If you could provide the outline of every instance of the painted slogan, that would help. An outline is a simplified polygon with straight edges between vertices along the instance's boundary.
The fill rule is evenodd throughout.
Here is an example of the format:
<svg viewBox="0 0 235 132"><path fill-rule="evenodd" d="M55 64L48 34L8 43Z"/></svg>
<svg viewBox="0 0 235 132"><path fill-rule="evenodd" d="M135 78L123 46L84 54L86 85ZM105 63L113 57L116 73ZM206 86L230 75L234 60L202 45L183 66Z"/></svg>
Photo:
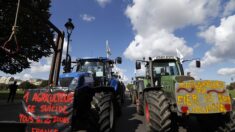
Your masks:
<svg viewBox="0 0 235 132"><path fill-rule="evenodd" d="M178 105L178 110L184 113L197 113L201 114L206 113L221 113L229 111L231 111L231 100L229 94L225 88L225 86L224 82L215 80L203 80L205 81L200 80L198 81L187 81L180 83L176 83L176 89L175 89L177 105Z"/></svg>
<svg viewBox="0 0 235 132"><path fill-rule="evenodd" d="M51 90L47 89L31 89L26 91L23 98L23 102L24 112L19 114L19 119L21 123L27 123L27 132L64 132L71 131L71 125L73 106L74 92L62 91L64 90L58 89L54 90L56 89Z"/></svg>

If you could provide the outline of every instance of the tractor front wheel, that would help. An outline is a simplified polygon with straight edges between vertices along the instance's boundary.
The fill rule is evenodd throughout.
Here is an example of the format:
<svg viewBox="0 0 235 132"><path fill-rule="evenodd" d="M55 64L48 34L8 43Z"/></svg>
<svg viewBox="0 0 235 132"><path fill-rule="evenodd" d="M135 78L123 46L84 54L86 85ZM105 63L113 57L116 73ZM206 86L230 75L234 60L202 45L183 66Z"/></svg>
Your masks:
<svg viewBox="0 0 235 132"><path fill-rule="evenodd" d="M93 109L95 110L96 114L98 117L96 122L98 123L99 129L100 132L109 132L113 131L115 119L115 113L113 99L113 94L111 93L106 93L102 92L100 93L96 93L93 98L93 100L91 104Z"/></svg>
<svg viewBox="0 0 235 132"><path fill-rule="evenodd" d="M147 129L147 131L152 132L164 132L175 131L173 126L172 119L172 114L170 110L170 106L166 97L164 93L161 91L152 90L144 93L144 111L146 123Z"/></svg>

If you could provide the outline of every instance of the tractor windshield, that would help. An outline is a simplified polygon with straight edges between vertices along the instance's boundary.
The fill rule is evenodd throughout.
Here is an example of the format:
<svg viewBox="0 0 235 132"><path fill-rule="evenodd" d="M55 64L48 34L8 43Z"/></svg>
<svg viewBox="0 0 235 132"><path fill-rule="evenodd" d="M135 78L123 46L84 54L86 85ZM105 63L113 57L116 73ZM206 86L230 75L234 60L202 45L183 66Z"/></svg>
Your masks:
<svg viewBox="0 0 235 132"><path fill-rule="evenodd" d="M178 67L175 61L157 61L153 62L153 70L154 74L152 74L156 76L159 75L178 75L180 74L178 68Z"/></svg>
<svg viewBox="0 0 235 132"><path fill-rule="evenodd" d="M86 72L91 73L97 77L101 77L104 76L103 67L104 67L102 62L92 61L86 61L82 63L81 63L77 70L78 71L82 72Z"/></svg>

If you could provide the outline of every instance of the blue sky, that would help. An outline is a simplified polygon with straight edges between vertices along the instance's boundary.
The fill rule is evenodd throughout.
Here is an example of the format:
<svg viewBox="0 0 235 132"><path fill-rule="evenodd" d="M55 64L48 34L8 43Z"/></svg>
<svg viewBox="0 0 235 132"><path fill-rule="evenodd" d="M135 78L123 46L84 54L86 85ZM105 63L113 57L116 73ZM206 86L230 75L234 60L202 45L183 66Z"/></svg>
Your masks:
<svg viewBox="0 0 235 132"><path fill-rule="evenodd" d="M185 58L200 58L202 62L202 69L196 69L193 63L184 63L186 73L189 70L195 78L210 79L217 79L229 82L231 81L231 77L235 76L235 43L235 37L233 37L235 33L235 0L182 0L152 0L148 1L144 0L70 0L66 1L62 0L54 0L51 4L51 21L60 29L66 31L64 26L68 18L72 18L75 28L71 36L72 42L70 42L70 53L73 58L86 57L106 56L105 49L105 41L109 39L109 44L112 54L112 59L120 55L123 59L123 64L118 65L118 69L128 82L134 75L134 60L144 57L163 55L176 55L176 48L181 51ZM32 68L24 70L23 72L14 76L17 78L22 78L26 79L31 78L48 78L51 57L42 59L38 62L32 62ZM6 75L0 72L0 75L9 76L13 75Z"/></svg>

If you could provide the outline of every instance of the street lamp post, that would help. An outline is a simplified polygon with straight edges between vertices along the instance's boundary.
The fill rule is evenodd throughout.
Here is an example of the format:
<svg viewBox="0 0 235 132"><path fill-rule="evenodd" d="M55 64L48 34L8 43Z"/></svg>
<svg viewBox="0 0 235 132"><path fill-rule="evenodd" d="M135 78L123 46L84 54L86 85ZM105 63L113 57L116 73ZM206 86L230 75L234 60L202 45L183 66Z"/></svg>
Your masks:
<svg viewBox="0 0 235 132"><path fill-rule="evenodd" d="M67 33L67 42L68 40L67 45L66 58L66 71L64 72L70 72L70 70L68 66L70 64L67 64L68 62L68 56L69 58L68 51L69 47L70 37L74 28L74 26L72 22L72 19L70 18L69 17L68 22L66 22L64 26L66 27Z"/></svg>

